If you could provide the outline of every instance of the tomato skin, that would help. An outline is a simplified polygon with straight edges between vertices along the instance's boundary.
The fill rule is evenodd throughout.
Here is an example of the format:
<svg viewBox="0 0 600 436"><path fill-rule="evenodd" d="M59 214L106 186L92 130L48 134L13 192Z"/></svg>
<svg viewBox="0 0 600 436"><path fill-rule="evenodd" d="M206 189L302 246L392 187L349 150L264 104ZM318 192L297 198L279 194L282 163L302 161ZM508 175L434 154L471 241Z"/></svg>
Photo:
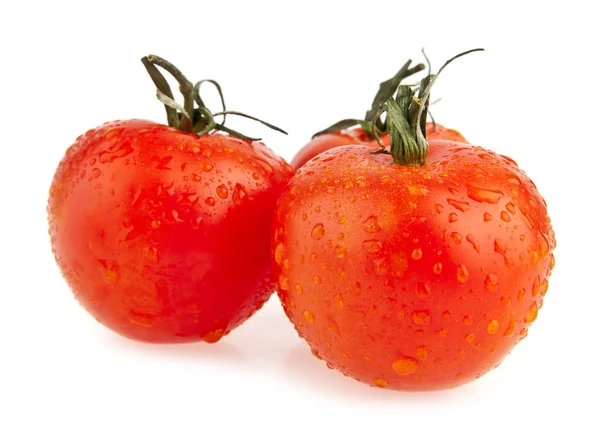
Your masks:
<svg viewBox="0 0 600 436"><path fill-rule="evenodd" d="M148 342L185 342L202 340L214 343L249 317L268 299L274 289L271 279L268 239L272 212L281 190L291 174L290 166L263 145L220 134L210 134L200 137L149 121L131 120L108 123L81 136L67 151L57 169L52 183L48 205L49 227L53 251L62 273L81 305L101 323L125 337Z"/></svg>
<svg viewBox="0 0 600 436"><path fill-rule="evenodd" d="M555 241L544 201L531 180L512 160L480 147L443 140L432 140L425 167L392 166L390 155L373 155L371 147L358 145L338 147L318 155L294 174L279 200L272 232L272 254L279 298L289 319L317 356L346 375L373 386L399 390L436 390L454 387L473 380L496 367L521 339L537 316L554 262Z"/></svg>
<svg viewBox="0 0 600 436"><path fill-rule="evenodd" d="M294 171L303 165L315 156L332 148L345 145L358 144L362 144L368 142L369 138L362 128L358 127L357 128L347 129L337 132L323 134L315 137L295 154L290 163Z"/></svg>
<svg viewBox="0 0 600 436"><path fill-rule="evenodd" d="M298 151L291 161L291 166L295 171L311 159L319 154L332 148L345 145L364 144L374 148L380 148L379 143L375 140L371 140L361 127L357 127L337 132L320 135L314 138L310 141ZM428 122L426 126L426 135L428 140L441 139L449 140L466 143L467 142L461 133L455 130L447 128L439 124L435 124ZM389 146L390 140L389 135L385 135L380 138L385 146Z"/></svg>

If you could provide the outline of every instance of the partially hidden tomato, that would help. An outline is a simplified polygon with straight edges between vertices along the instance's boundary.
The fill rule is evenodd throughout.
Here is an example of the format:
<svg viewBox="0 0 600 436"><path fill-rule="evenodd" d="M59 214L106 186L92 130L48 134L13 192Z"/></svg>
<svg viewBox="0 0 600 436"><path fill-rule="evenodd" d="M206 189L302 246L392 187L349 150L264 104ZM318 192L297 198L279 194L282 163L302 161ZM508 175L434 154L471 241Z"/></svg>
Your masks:
<svg viewBox="0 0 600 436"><path fill-rule="evenodd" d="M269 259L269 232L273 210L279 194L291 174L290 166L261 143L221 133L194 134L149 121L130 120L107 123L82 135L67 151L54 175L48 203L49 227L53 251L62 273L81 305L101 323L127 338L150 342L216 341L246 320L267 300L274 290ZM182 119L181 114L171 112L169 116Z"/></svg>
<svg viewBox="0 0 600 436"><path fill-rule="evenodd" d="M526 337L542 306L554 260L555 240L545 202L534 184L512 159L474 145L430 138L428 149L414 137L414 142L392 145L390 154L373 154L373 148L365 145L338 146L320 154L298 169L279 199L272 230L272 257L278 293L285 311L300 336L308 342L314 355L344 374L375 387L402 390L433 390L450 388L474 380L499 365L516 344ZM395 119L399 113L407 119L413 107L399 104L411 100L399 95L386 104L394 128L401 129ZM413 95L411 88L400 87L404 94Z"/></svg>
<svg viewBox="0 0 600 436"><path fill-rule="evenodd" d="M376 149L380 147L379 143L368 135L361 127L356 127L334 132L325 133L314 137L295 154L290 163L294 171L319 154L330 149L340 146L362 144L367 145ZM455 130L447 128L439 124L428 122L426 126L426 137L431 140L436 139L442 139L465 143L467 141L461 133ZM380 138L385 146L389 146L390 142L389 135L385 134Z"/></svg>

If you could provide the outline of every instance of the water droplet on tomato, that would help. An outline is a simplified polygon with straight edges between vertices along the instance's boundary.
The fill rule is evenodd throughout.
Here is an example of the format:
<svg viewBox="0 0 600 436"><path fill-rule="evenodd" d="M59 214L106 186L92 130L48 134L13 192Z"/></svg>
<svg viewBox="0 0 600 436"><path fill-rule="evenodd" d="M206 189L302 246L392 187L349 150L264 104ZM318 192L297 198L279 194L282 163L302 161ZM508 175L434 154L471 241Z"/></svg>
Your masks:
<svg viewBox="0 0 600 436"><path fill-rule="evenodd" d="M109 139L120 136L124 129L123 127L116 127L112 129L111 129L106 133L105 138L108 139Z"/></svg>
<svg viewBox="0 0 600 436"><path fill-rule="evenodd" d="M145 247L143 251L146 258L150 260L150 261L154 263L158 263L158 249L155 247Z"/></svg>
<svg viewBox="0 0 600 436"><path fill-rule="evenodd" d="M462 212L467 212L470 208L469 203L465 201L462 201L454 199L448 198L447 201L451 206Z"/></svg>
<svg viewBox="0 0 600 436"><path fill-rule="evenodd" d="M381 231L382 229L378 221L378 220L377 216L371 215L364 222L363 220L362 226L363 230L368 233L375 233Z"/></svg>
<svg viewBox="0 0 600 436"><path fill-rule="evenodd" d="M212 171L213 167L213 165L209 163L204 161L200 161L199 164L199 168L204 172L208 172Z"/></svg>
<svg viewBox="0 0 600 436"><path fill-rule="evenodd" d="M236 183L233 193L233 200L236 205L241 205L244 200L246 199L247 195L244 186L238 183Z"/></svg>
<svg viewBox="0 0 600 436"><path fill-rule="evenodd" d="M546 295L548 288L548 281L547 279L543 279L541 284L540 287L541 295L544 296Z"/></svg>
<svg viewBox="0 0 600 436"><path fill-rule="evenodd" d="M340 334L339 327L335 320L330 320L329 323L328 328L330 332L337 336L341 335Z"/></svg>
<svg viewBox="0 0 600 436"><path fill-rule="evenodd" d="M433 267L433 272L436 274L441 274L443 267L442 263L441 262L437 262Z"/></svg>
<svg viewBox="0 0 600 436"><path fill-rule="evenodd" d="M463 321L465 325L472 325L473 323L473 318L471 316L467 315L463 318Z"/></svg>
<svg viewBox="0 0 600 436"><path fill-rule="evenodd" d="M228 197L228 191L227 187L223 184L220 184L216 189L217 194L220 198L225 199Z"/></svg>
<svg viewBox="0 0 600 436"><path fill-rule="evenodd" d="M467 187L467 193L468 197L478 202L482 203L497 204L500 199L505 195L501 190L490 188L484 187L474 184L470 183Z"/></svg>
<svg viewBox="0 0 600 436"><path fill-rule="evenodd" d="M120 280L120 277L117 266L113 265L111 266L106 267L105 272L105 276L104 276L107 283L111 284L115 284L116 283Z"/></svg>
<svg viewBox="0 0 600 436"><path fill-rule="evenodd" d="M523 214L522 215L524 220L527 228L529 229L527 230L533 230L534 226L533 222L531 221L527 215Z"/></svg>
<svg viewBox="0 0 600 436"><path fill-rule="evenodd" d="M298 294L302 294L303 290L302 286L300 284L296 284L296 288L295 286L296 291Z"/></svg>
<svg viewBox="0 0 600 436"><path fill-rule="evenodd" d="M418 366L417 360L411 357L405 356L400 356L397 360L393 362L392 367L395 372L400 375L407 375L412 373L417 370Z"/></svg>
<svg viewBox="0 0 600 436"><path fill-rule="evenodd" d="M519 302L523 301L526 292L525 289L520 289L518 293L518 300Z"/></svg>
<svg viewBox="0 0 600 436"><path fill-rule="evenodd" d="M374 385L379 388L384 388L388 386L389 384L387 381L381 378L375 378L373 381Z"/></svg>
<svg viewBox="0 0 600 436"><path fill-rule="evenodd" d="M457 280L461 283L465 283L468 281L469 275L468 271L466 267L466 266L461 264L457 269Z"/></svg>
<svg viewBox="0 0 600 436"><path fill-rule="evenodd" d="M412 259L417 260L421 259L423 254L421 249L419 248L417 248L413 250L411 255Z"/></svg>
<svg viewBox="0 0 600 436"><path fill-rule="evenodd" d="M413 322L417 325L429 325L431 322L431 318L430 311L426 310L415 310L412 314L411 318Z"/></svg>
<svg viewBox="0 0 600 436"><path fill-rule="evenodd" d="M502 221L506 222L510 222L511 220L510 216L506 211L502 211L500 215Z"/></svg>
<svg viewBox="0 0 600 436"><path fill-rule="evenodd" d="M456 222L458 219L458 215L455 213L450 213L448 216L448 221L451 223Z"/></svg>
<svg viewBox="0 0 600 436"><path fill-rule="evenodd" d="M343 258L346 254L347 253L347 249L344 247L337 245L334 250L335 257L339 259Z"/></svg>
<svg viewBox="0 0 600 436"><path fill-rule="evenodd" d="M462 236L458 233L457 232L453 232L450 234L450 238L454 241L455 244L460 244L462 240Z"/></svg>
<svg viewBox="0 0 600 436"><path fill-rule="evenodd" d="M473 248L477 253L480 253L480 249L479 245L475 242L474 237L470 232L466 237L467 242L469 242Z"/></svg>
<svg viewBox="0 0 600 436"><path fill-rule="evenodd" d="M94 168L91 172L92 177L97 179L98 178L101 176L102 172L99 168Z"/></svg>
<svg viewBox="0 0 600 436"><path fill-rule="evenodd" d="M498 286L498 279L496 275L492 274L488 274L484 280L484 285L486 289L490 292L494 292L497 290Z"/></svg>
<svg viewBox="0 0 600 436"><path fill-rule="evenodd" d="M397 313L396 315L398 320L403 320L405 317L405 312L404 308L401 308Z"/></svg>
<svg viewBox="0 0 600 436"><path fill-rule="evenodd" d="M540 280L539 276L536 276L532 288L532 294L534 297L537 296L540 291Z"/></svg>
<svg viewBox="0 0 600 436"><path fill-rule="evenodd" d="M499 327L499 321L497 320L492 320L488 323L487 328L487 332L490 334L495 334L497 331Z"/></svg>
<svg viewBox="0 0 600 436"><path fill-rule="evenodd" d="M484 221L487 222L491 221L492 219L492 215L486 212L485 212L483 216Z"/></svg>
<svg viewBox="0 0 600 436"><path fill-rule="evenodd" d="M99 156L99 161L102 163L110 163L119 158L121 158L133 152L133 148L128 144L123 144L115 150L110 149L106 151L101 152Z"/></svg>
<svg viewBox="0 0 600 436"><path fill-rule="evenodd" d="M324 226L322 223L317 223L313 228L311 232L312 239L319 240L325 235Z"/></svg>
<svg viewBox="0 0 600 436"><path fill-rule="evenodd" d="M534 301L531 305L525 320L526 323L530 323L534 322L538 315L538 306L536 302Z"/></svg>
<svg viewBox="0 0 600 436"><path fill-rule="evenodd" d="M205 200L205 203L210 206L214 206L216 202L215 198L211 197L207 197Z"/></svg>
<svg viewBox="0 0 600 436"><path fill-rule="evenodd" d="M426 284L427 283L419 282L416 287L417 293L417 297L422 300L426 298L430 295L431 295L430 287Z"/></svg>
<svg viewBox="0 0 600 436"><path fill-rule="evenodd" d="M465 336L465 341L469 343L472 343L475 339L475 335L474 333L470 333Z"/></svg>
<svg viewBox="0 0 600 436"><path fill-rule="evenodd" d="M369 253L376 253L382 250L382 245L380 241L376 240L372 239L374 240L367 240L363 241L362 245L364 250Z"/></svg>
<svg viewBox="0 0 600 436"><path fill-rule="evenodd" d="M281 264L283 257L285 248L283 243L279 242L276 247L274 253L275 260L278 265L282 265Z"/></svg>
<svg viewBox="0 0 600 436"><path fill-rule="evenodd" d="M315 322L315 319L311 312L307 310L302 311L302 315L304 319L307 323L312 324Z"/></svg>
<svg viewBox="0 0 600 436"><path fill-rule="evenodd" d="M315 275L313 277L313 283L316 284L321 284L322 282L321 278L319 276Z"/></svg>
<svg viewBox="0 0 600 436"><path fill-rule="evenodd" d="M340 224L344 224L347 220L347 218L343 215L339 217L338 222Z"/></svg>
<svg viewBox="0 0 600 436"><path fill-rule="evenodd" d="M289 290L290 285L289 278L286 276L282 274L279 277L279 287L283 290Z"/></svg>
<svg viewBox="0 0 600 436"><path fill-rule="evenodd" d="M222 329L218 329L208 333L202 337L202 340L207 343L215 343L219 341L223 336L224 334L224 330Z"/></svg>
<svg viewBox="0 0 600 436"><path fill-rule="evenodd" d="M551 254L550 256L550 260L548 266L550 271L552 271L554 269L555 263L555 259L554 254Z"/></svg>
<svg viewBox="0 0 600 436"><path fill-rule="evenodd" d="M416 351L416 355L419 360L423 361L427 360L428 356L428 351L425 345L421 345L417 347Z"/></svg>
<svg viewBox="0 0 600 436"><path fill-rule="evenodd" d="M514 317L511 317L509 324L506 330L504 331L503 336L509 337L510 335L511 337L514 332L516 324Z"/></svg>
<svg viewBox="0 0 600 436"><path fill-rule="evenodd" d="M539 235L541 240L540 241L540 254L542 258L546 258L548 256L550 249L549 243L547 238L540 230Z"/></svg>

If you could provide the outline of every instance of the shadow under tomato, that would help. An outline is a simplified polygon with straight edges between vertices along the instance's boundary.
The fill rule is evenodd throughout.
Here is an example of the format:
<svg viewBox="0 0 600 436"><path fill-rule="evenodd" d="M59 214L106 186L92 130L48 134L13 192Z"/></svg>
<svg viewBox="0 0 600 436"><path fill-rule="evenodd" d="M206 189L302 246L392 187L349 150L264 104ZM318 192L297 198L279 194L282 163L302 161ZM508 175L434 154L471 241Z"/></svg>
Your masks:
<svg viewBox="0 0 600 436"><path fill-rule="evenodd" d="M224 340L214 344L209 344L200 342L179 344L159 344L147 343L135 341L107 332L106 337L109 347L119 349L119 352L128 353L138 353L171 360L190 361L206 360L207 361L217 361L221 364L233 367L244 358L243 353L239 350L237 346L228 343Z"/></svg>

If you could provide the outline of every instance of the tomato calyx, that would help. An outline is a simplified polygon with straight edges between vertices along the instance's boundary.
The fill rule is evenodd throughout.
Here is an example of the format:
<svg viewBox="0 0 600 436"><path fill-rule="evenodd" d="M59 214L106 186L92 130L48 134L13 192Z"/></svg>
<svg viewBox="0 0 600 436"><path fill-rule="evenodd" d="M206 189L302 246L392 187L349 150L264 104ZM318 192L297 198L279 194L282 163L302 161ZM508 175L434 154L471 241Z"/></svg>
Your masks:
<svg viewBox="0 0 600 436"><path fill-rule="evenodd" d="M170 62L156 55L149 55L142 58L141 60L157 89L157 98L164 104L167 115L168 125L184 132L192 133L201 136L215 130L222 131L245 140L256 141L262 139L248 136L225 126L226 116L231 115L244 117L258 122L271 129L287 135L287 132L280 128L263 120L238 111L227 111L225 104L222 89L217 81L210 79L201 80L194 84L187 79L183 73ZM207 108L200 95L200 88L205 82L214 85L221 99L222 110L214 113ZM166 79L157 67L162 68L175 78L179 85L179 90L183 96L183 107L176 102L172 91ZM222 116L222 122L214 121L217 116Z"/></svg>
<svg viewBox="0 0 600 436"><path fill-rule="evenodd" d="M376 112L372 122L372 131L381 148L373 153L377 154L391 154L394 164L406 166L421 166L425 164L429 147L426 137L426 122L430 100L431 90L440 73L452 62L458 58L471 53L485 50L481 48L477 48L460 53L448 60L444 64L436 74L429 74L421 80L418 86L399 85L395 96L391 95L386 101L382 103ZM386 114L387 130L390 136L390 151L386 150L385 146L379 136L378 121L385 112Z"/></svg>
<svg viewBox="0 0 600 436"><path fill-rule="evenodd" d="M391 78L381 83L378 91L373 100L371 107L366 113L364 119L349 118L337 122L327 128L316 133L311 137L314 138L320 135L336 132L349 128L360 125L370 139L374 139L379 135L387 134L387 123L381 117L382 113L378 113L381 106L392 97L397 90L402 80L417 73L425 69L425 65L420 63L411 68L412 60L408 60L396 74Z"/></svg>

